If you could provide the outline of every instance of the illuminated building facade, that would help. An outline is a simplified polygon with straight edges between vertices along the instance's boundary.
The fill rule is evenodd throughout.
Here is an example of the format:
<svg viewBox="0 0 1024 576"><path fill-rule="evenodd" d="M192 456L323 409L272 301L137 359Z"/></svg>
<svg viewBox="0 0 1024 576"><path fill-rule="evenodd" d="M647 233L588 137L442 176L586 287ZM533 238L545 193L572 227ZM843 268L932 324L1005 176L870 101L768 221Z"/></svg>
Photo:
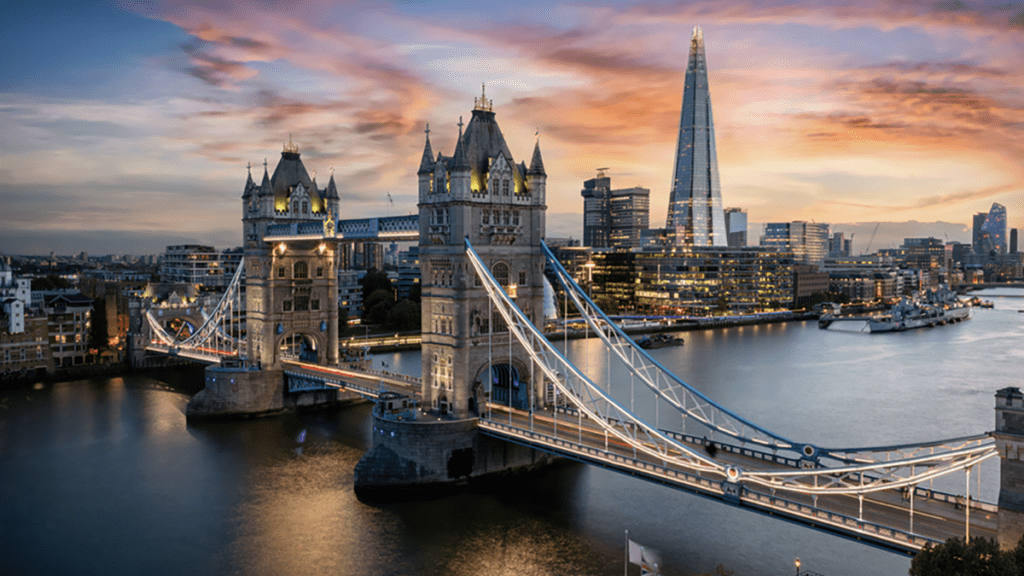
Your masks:
<svg viewBox="0 0 1024 576"><path fill-rule="evenodd" d="M464 416L476 414L490 391L492 400L521 408L544 397L543 379L521 345L509 346L510 335L501 316L494 309L466 253L465 238L471 243L496 280L513 296L518 307L536 324L544 319L544 258L539 245L545 230L545 196L546 176L538 140L529 165L515 162L496 121L491 101L483 94L476 100L471 119L462 132L462 119L453 156L433 155L428 131L419 171L419 200L422 332L422 400L424 409Z"/></svg>
<svg viewBox="0 0 1024 576"><path fill-rule="evenodd" d="M723 300L728 308L728 313L741 314L764 311L786 306L793 300L793 255L763 248L695 247L661 251L643 251L635 253L635 267L637 272L636 299L639 310L654 314L680 314L704 316L721 313Z"/></svg>
<svg viewBox="0 0 1024 576"><path fill-rule="evenodd" d="M597 177L585 181L581 194L584 200L584 214L583 245L595 248L604 248L610 245L611 228L610 207L610 179L600 171Z"/></svg>
<svg viewBox="0 0 1024 576"><path fill-rule="evenodd" d="M335 227L340 202L333 174L326 188L319 188L302 163L298 147L289 140L272 175L268 175L266 161L261 183L257 186L249 173L242 198L245 269L246 332L248 357L268 369L278 369L284 359L299 359L321 364L336 364L338 357L338 254ZM298 237L310 233L322 234L322 239L311 240ZM264 240L271 231L279 240L270 243ZM288 231L294 231L296 238L288 241Z"/></svg>
<svg viewBox="0 0 1024 576"><path fill-rule="evenodd" d="M761 246L774 248L780 252L792 252L797 263L821 265L828 254L829 240L829 225L798 221L789 223L770 223L766 225L765 234L761 242Z"/></svg>
<svg viewBox="0 0 1024 576"><path fill-rule="evenodd" d="M696 27L692 35L684 89L677 148L666 226L675 232L675 241L678 246L728 246L728 241L721 195L714 130L703 35L700 28Z"/></svg>
<svg viewBox="0 0 1024 576"><path fill-rule="evenodd" d="M986 252L993 251L999 254L1005 254L1007 251L1007 215L1005 206L998 203L993 203L982 227L982 233L984 244L987 249Z"/></svg>

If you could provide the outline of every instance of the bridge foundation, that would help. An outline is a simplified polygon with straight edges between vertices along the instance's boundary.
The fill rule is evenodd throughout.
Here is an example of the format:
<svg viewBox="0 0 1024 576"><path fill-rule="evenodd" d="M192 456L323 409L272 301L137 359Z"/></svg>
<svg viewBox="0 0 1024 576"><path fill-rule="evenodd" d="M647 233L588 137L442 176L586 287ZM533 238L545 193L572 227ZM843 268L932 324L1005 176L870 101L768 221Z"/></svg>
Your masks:
<svg viewBox="0 0 1024 576"><path fill-rule="evenodd" d="M361 496L381 496L387 499L400 498L403 493L414 495L425 491L442 490L466 484L477 479L527 471L552 463L556 457L530 448L488 437L478 433L476 418L450 420L420 413L417 420L396 420L379 414L379 409L375 409L373 419L373 446L357 464L354 474L355 492Z"/></svg>
<svg viewBox="0 0 1024 576"><path fill-rule="evenodd" d="M192 397L186 407L186 418L192 419L233 418L269 416L296 408L315 407L328 407L344 400L361 399L359 395L334 389L314 390L293 393L287 392L283 370L258 370L243 366L210 366L205 369L205 387Z"/></svg>
<svg viewBox="0 0 1024 576"><path fill-rule="evenodd" d="M1024 534L1024 395L1018 387L1007 387L996 392L996 428L993 434L1000 457L1000 481L998 527L998 539L1001 549L1012 549Z"/></svg>

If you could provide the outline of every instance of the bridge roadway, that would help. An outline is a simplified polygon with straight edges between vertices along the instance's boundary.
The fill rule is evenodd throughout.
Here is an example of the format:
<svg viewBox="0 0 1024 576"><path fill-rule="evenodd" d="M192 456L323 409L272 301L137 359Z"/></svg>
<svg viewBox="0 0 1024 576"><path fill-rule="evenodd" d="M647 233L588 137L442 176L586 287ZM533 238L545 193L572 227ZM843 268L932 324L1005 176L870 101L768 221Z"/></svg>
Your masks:
<svg viewBox="0 0 1024 576"><path fill-rule="evenodd" d="M908 493L892 490L869 493L860 501L856 495L826 495L816 497L789 491L775 491L752 484L737 485L724 482L721 474L703 473L670 464L642 452L606 433L596 424L573 414L544 411L526 412L492 404L491 418L480 417L479 428L485 434L723 501L731 504L900 552L913 553L929 542L940 543L951 537L964 537L966 515L961 498L918 488L915 494L912 521ZM738 465L746 470L795 467L796 461L777 457L768 452L716 443L715 459L726 464ZM971 500L970 535L994 539L997 529L997 506ZM668 433L697 451L706 451L703 439Z"/></svg>
<svg viewBox="0 0 1024 576"><path fill-rule="evenodd" d="M421 378L384 371L363 369L353 366L348 368L323 366L297 361L285 361L283 363L286 377L303 378L318 381L329 387L355 392L370 398L377 398L381 392L395 392L409 396L419 402L421 395Z"/></svg>

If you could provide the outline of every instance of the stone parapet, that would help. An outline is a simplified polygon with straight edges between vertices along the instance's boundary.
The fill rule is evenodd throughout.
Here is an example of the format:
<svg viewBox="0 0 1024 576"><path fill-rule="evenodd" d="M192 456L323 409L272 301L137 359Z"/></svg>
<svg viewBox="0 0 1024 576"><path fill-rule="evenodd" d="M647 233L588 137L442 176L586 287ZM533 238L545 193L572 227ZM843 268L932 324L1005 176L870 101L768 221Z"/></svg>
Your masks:
<svg viewBox="0 0 1024 576"><path fill-rule="evenodd" d="M210 366L205 369L205 388L193 396L186 407L186 415L187 419L269 415L285 410L283 370L252 370L244 368L226 368L218 366Z"/></svg>

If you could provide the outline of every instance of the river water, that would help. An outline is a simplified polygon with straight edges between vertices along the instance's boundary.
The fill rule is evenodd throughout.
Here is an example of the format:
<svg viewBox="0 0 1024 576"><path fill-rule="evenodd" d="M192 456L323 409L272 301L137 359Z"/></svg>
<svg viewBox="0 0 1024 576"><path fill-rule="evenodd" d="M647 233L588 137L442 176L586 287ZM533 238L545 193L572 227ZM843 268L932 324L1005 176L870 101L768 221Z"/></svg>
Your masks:
<svg viewBox="0 0 1024 576"><path fill-rule="evenodd" d="M375 506L356 500L352 488L353 467L370 444L369 406L248 421L187 425L182 411L200 383L198 372L170 372L83 380L0 393L0 572L18 574L466 575L610 575L622 574L624 529L636 541L658 552L663 575L693 575L711 571L720 564L737 575L792 575L796 556L803 567L826 576L907 574L907 557L601 469L570 463L449 497ZM971 321L932 329L873 335L853 331L819 330L814 322L753 326L684 333L685 346L652 351L659 361L718 402L784 436L825 446L869 446L938 439L988 431L993 427L995 390L1024 384L1024 290L992 290L979 294L996 302L993 310L974 310ZM569 341L568 354L578 364L602 365L598 341ZM419 375L419 353L377 356L389 369ZM996 499L998 464L991 461L982 469L981 496L990 502ZM963 476L947 481L949 491L963 493Z"/></svg>

